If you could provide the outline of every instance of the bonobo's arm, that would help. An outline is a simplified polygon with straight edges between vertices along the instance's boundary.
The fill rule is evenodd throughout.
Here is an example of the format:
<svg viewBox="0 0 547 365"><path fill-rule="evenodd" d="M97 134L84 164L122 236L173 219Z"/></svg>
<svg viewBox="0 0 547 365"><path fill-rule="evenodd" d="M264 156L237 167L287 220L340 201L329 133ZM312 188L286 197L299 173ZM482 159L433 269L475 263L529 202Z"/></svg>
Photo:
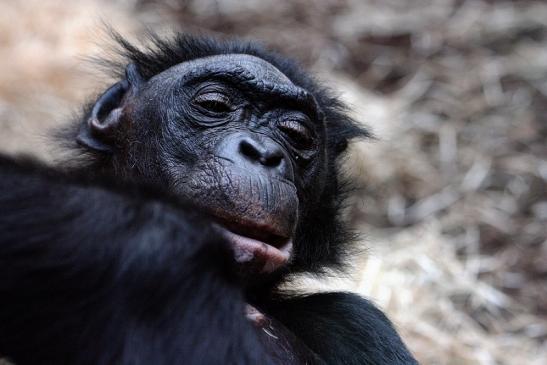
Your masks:
<svg viewBox="0 0 547 365"><path fill-rule="evenodd" d="M0 354L12 359L17 365L64 364L133 364L255 364L268 362L254 330L245 318L243 300L230 269L230 257L223 242L202 219L186 211L152 199L140 198L140 194L114 192L95 184L67 180L48 170L0 157Z"/></svg>
<svg viewBox="0 0 547 365"><path fill-rule="evenodd" d="M354 294L338 292L323 293L278 300L268 309L269 314L281 322L328 364L393 365L417 365L416 361L405 346L385 315L368 301Z"/></svg>

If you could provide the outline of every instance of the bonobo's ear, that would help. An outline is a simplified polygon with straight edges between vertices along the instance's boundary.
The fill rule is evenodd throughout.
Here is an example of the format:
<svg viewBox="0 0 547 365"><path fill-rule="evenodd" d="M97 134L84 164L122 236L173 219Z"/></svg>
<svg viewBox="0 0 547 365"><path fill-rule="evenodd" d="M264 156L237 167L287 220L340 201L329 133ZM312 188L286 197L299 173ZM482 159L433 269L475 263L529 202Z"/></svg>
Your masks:
<svg viewBox="0 0 547 365"><path fill-rule="evenodd" d="M77 142L82 145L98 152L109 153L113 152L116 141L116 137L122 126L122 108L129 97L136 94L142 86L144 80L138 71L137 67L133 64L129 64L126 69L125 74L125 79L118 82L109 88L97 99L88 115L81 125L77 138Z"/></svg>

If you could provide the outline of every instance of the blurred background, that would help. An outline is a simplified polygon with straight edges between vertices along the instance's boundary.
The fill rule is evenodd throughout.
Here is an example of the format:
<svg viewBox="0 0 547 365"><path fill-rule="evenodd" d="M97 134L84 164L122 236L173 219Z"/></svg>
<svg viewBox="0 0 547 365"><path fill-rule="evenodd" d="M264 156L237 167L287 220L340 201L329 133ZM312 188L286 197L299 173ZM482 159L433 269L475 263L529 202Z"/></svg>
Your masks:
<svg viewBox="0 0 547 365"><path fill-rule="evenodd" d="M113 1L3 0L0 4L0 151L12 153L30 153L51 163L60 153L47 131L68 121L85 99L93 96L109 82L85 57L105 55L104 45L109 43L102 22L106 22L133 40L142 39L146 27L160 33L183 31L253 38L300 61L327 83L350 105L356 118L371 127L378 139L353 145L345 166L348 175L362 187L351 199L346 216L362 233L366 256L355 258L353 273L340 286L366 295L389 314L412 351L423 364L547 364L547 2L527 0L312 0L266 2L258 0L117 0Z"/></svg>

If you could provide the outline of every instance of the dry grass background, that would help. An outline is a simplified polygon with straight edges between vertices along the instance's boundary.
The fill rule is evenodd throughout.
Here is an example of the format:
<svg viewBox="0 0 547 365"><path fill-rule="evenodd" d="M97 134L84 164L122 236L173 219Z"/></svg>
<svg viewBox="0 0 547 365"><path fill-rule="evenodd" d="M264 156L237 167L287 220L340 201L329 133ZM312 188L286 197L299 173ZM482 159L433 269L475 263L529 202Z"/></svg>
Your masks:
<svg viewBox="0 0 547 365"><path fill-rule="evenodd" d="M57 155L47 135L48 128L63 123L83 100L104 84L81 57L96 55L103 40L99 18L138 40L145 24L161 33L172 29L229 34L256 38L299 59L332 85L352 106L356 117L372 127L379 140L355 145L346 165L349 174L364 186L352 199L347 215L366 235L367 256L356 260L355 274L346 280L328 284L355 290L370 297L389 314L422 364L547 364L547 3L543 1L429 0L324 0L308 1L210 0L26 1L4 0L0 5L0 148L11 153L28 152L50 161Z"/></svg>

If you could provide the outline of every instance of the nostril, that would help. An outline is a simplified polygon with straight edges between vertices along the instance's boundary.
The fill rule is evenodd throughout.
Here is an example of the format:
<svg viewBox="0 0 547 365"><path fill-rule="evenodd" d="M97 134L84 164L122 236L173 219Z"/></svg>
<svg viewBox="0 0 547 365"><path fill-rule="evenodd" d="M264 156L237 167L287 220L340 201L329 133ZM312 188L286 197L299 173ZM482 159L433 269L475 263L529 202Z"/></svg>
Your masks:
<svg viewBox="0 0 547 365"><path fill-rule="evenodd" d="M283 155L279 148L275 145L266 143L267 144L263 145L258 142L251 140L245 139L240 142L239 146L239 150L241 154L251 161L258 162L262 165L268 167L276 167L281 165L283 159Z"/></svg>
<svg viewBox="0 0 547 365"><path fill-rule="evenodd" d="M252 160L259 161L261 158L261 152L250 142L246 140L242 140L244 141L241 141L239 147L240 153L249 158Z"/></svg>
<svg viewBox="0 0 547 365"><path fill-rule="evenodd" d="M282 161L283 156L279 153L275 153L278 151L275 151L274 153L261 159L261 163L266 166L271 167L276 167L280 165Z"/></svg>

